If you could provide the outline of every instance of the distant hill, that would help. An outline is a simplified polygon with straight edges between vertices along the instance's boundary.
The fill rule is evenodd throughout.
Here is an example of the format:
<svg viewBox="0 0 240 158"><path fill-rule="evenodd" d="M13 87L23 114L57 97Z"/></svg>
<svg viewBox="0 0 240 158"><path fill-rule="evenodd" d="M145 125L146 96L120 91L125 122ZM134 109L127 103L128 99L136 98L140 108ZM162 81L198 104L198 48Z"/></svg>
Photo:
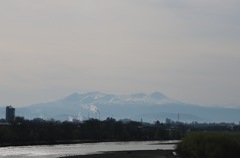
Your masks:
<svg viewBox="0 0 240 158"><path fill-rule="evenodd" d="M153 122L158 120L163 122L167 118L169 118L176 121L178 117L178 112L180 115L180 121L185 122L190 122L194 121L203 122L236 122L236 123L240 121L240 109L236 108L207 107L188 104L182 103L171 99L159 92L155 92L150 94L141 93L137 93L129 95L119 95L107 94L99 92L90 92L81 94L77 93L74 93L62 99L51 102L32 105L16 109L16 115L31 119L38 117L38 118L49 119L53 118L59 120L70 120L75 119L84 120L90 118L96 118L105 119L108 117L112 117L118 119L130 119L140 121L141 119L146 122ZM4 117L5 107L1 107L0 110L1 117Z"/></svg>

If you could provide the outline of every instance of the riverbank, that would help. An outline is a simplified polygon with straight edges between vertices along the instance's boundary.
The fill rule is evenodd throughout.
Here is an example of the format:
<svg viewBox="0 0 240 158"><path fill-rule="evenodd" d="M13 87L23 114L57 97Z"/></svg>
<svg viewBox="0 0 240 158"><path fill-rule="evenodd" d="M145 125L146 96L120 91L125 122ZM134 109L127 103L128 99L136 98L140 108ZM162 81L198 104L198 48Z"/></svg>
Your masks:
<svg viewBox="0 0 240 158"><path fill-rule="evenodd" d="M2 143L1 142L0 147L8 147L23 146L27 146L44 145L54 145L75 144L91 143L108 142L118 142L115 140L108 140L104 141L92 140L57 140L55 141L45 141L29 142L23 142L7 143Z"/></svg>
<svg viewBox="0 0 240 158"><path fill-rule="evenodd" d="M124 143L127 142L131 142L135 141L136 142L158 141L160 140L137 140L133 139L127 140L123 140L110 139L106 140L64 140L46 141L28 142L24 142L6 143L0 143L0 148L3 147L10 147L23 146L27 146L44 145L56 145L79 144L89 143L93 143L116 142L120 142ZM160 144L177 144L178 142L178 140L161 140L164 141L174 141L171 143L166 142L168 143L162 142L156 144L162 145Z"/></svg>
<svg viewBox="0 0 240 158"><path fill-rule="evenodd" d="M174 150L140 150L136 151L123 151L107 152L92 154L88 155L84 155L68 156L60 157L63 158L176 158L173 154Z"/></svg>
<svg viewBox="0 0 240 158"><path fill-rule="evenodd" d="M121 156L127 158L127 154L132 157L132 155L138 154L139 152L136 153L135 151L144 151L142 150L148 151L165 150L163 154L163 152L157 155L161 155L167 158L164 153L168 150L172 150L171 151L175 150L175 145L173 144L166 144L165 145L166 141L131 141L129 142L121 142L87 143L78 144L56 145L42 145L24 146L6 147L0 148L0 157L3 158L11 158L16 157L20 158L35 157L39 157L52 158L72 156L94 154L100 154L100 151L103 155L103 152L107 152L112 154L112 151L119 151L118 154L121 153ZM144 157L148 158L149 156L149 152L145 152L145 153L140 155L147 155ZM109 158L113 158L117 156L110 155ZM126 151L125 153L120 151ZM132 152L130 151L128 150L132 150ZM151 157L156 158L152 156L151 156ZM172 141L169 142L172 143ZM162 142L163 144L160 143Z"/></svg>

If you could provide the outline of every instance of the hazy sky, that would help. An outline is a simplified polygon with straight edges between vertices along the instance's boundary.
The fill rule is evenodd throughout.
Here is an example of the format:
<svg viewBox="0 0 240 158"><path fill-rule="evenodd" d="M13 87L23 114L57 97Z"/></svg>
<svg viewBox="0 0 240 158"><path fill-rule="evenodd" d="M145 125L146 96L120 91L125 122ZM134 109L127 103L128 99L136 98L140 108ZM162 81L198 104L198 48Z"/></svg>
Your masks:
<svg viewBox="0 0 240 158"><path fill-rule="evenodd" d="M0 6L0 106L9 105L20 106L59 99L75 92L83 93L90 91L98 91L116 94L129 94L137 92L143 92L147 93L159 91L172 98L184 102L197 104L210 105L240 106L240 0L122 0L1 0Z"/></svg>

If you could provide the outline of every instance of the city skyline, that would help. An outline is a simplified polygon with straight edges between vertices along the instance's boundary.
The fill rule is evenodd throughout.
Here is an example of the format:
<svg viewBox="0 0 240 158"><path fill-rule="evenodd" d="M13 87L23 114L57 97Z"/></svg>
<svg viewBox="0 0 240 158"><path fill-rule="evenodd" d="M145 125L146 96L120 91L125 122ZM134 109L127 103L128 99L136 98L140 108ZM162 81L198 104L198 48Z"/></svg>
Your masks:
<svg viewBox="0 0 240 158"><path fill-rule="evenodd" d="M240 52L240 20L240 2L236 0L209 0L197 1L183 0L179 1L167 0L162 1L154 0L90 0L77 1L73 0L66 1L60 0L44 1L40 0L32 1L25 0L21 1L0 1L0 12L1 25L0 30L0 70L1 74L0 83L0 106L12 105L16 107L25 106L37 103L57 100L75 92L82 93L94 91L116 94L129 94L141 92L148 93L158 91L175 100L188 103L213 106L239 107L240 103Z"/></svg>

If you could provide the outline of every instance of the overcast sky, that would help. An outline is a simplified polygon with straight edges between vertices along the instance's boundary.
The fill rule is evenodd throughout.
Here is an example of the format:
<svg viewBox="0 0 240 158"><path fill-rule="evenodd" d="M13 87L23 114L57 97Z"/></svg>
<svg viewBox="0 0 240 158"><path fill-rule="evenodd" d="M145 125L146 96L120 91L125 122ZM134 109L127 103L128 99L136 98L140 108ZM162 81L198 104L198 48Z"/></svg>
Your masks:
<svg viewBox="0 0 240 158"><path fill-rule="evenodd" d="M116 94L129 94L137 92L150 93L156 91L160 91L169 97L182 102L206 105L240 106L240 0L122 0L1 0L0 6L0 106L10 105L21 106L54 100L67 96L74 92L82 93L92 91L98 91Z"/></svg>

